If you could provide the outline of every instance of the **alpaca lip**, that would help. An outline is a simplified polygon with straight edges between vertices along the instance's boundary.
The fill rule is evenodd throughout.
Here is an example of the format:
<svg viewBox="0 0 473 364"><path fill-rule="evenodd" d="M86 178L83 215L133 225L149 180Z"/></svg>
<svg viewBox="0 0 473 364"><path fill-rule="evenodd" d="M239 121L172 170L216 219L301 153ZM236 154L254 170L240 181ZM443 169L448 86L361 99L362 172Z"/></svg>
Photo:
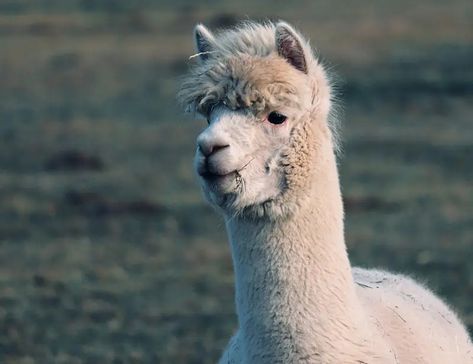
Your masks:
<svg viewBox="0 0 473 364"><path fill-rule="evenodd" d="M199 173L200 176L205 180L210 181L214 181L231 175L235 173L235 171L230 172L225 174L222 174L212 173L206 170Z"/></svg>
<svg viewBox="0 0 473 364"><path fill-rule="evenodd" d="M208 167L205 166L203 169L199 169L198 172L199 176L203 178L204 180L209 181L215 181L219 179L222 179L226 177L234 175L235 173L237 174L246 168L254 159L255 158L252 158L245 164L241 168L233 170L227 173L213 173L209 171Z"/></svg>

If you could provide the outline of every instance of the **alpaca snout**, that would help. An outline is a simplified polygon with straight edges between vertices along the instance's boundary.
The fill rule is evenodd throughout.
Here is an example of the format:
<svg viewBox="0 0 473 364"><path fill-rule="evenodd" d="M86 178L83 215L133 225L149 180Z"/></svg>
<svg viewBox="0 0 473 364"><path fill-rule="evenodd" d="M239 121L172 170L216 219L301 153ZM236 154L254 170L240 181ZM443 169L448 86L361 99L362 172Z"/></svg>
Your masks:
<svg viewBox="0 0 473 364"><path fill-rule="evenodd" d="M205 131L198 136L197 141L197 147L204 157L209 157L225 149L230 147L230 142L222 135L214 130L215 128L210 127Z"/></svg>

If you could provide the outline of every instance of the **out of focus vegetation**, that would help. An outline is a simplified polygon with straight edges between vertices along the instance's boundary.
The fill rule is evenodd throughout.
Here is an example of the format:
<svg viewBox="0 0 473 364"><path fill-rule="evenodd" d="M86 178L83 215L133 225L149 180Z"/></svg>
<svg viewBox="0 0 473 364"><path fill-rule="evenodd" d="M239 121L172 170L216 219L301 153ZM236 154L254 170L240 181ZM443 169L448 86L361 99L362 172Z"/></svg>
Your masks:
<svg viewBox="0 0 473 364"><path fill-rule="evenodd" d="M203 202L192 172L193 140L205 123L184 117L174 101L179 77L187 70L188 56L193 53L191 32L195 22L203 22L215 29L243 19L284 18L306 33L340 79L339 97L342 107L344 150L340 166L347 213L346 235L353 263L365 266L383 267L417 276L446 298L473 330L473 60L472 2L468 0L442 1L301 1L176 1L4 0L0 1L0 363L214 363L236 326L233 303L233 273L223 225L219 217Z"/></svg>

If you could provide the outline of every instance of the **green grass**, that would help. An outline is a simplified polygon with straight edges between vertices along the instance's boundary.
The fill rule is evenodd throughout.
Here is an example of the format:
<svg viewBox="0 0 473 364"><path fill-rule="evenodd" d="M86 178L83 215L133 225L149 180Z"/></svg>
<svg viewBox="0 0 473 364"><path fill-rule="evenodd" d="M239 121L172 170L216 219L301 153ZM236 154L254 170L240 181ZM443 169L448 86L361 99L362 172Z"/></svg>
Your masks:
<svg viewBox="0 0 473 364"><path fill-rule="evenodd" d="M184 116L174 102L179 78L187 70L187 58L192 52L191 29L198 20L216 27L244 18L284 18L302 28L341 79L343 153L340 158L340 171L347 209L347 240L352 260L357 265L385 268L417 276L450 302L473 331L473 189L473 125L473 74L470 66L473 44L469 15L473 6L470 1L357 2L356 8L328 0L295 5L285 2L203 2L131 2L55 1L36 3L26 1L5 1L0 6L0 207L0 363L214 363L236 327L233 302L233 271L222 220L202 200L192 169L195 136L206 123Z"/></svg>

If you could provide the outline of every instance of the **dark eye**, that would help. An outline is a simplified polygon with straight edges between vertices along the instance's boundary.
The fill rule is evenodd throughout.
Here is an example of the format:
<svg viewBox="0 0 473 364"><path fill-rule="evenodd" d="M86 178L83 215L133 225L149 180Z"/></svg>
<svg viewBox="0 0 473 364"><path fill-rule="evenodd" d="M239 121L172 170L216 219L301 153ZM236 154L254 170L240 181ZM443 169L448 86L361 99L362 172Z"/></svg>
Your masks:
<svg viewBox="0 0 473 364"><path fill-rule="evenodd" d="M271 112L267 117L267 118L270 123L278 125L278 124L282 124L287 118L286 116L279 113L275 111Z"/></svg>

